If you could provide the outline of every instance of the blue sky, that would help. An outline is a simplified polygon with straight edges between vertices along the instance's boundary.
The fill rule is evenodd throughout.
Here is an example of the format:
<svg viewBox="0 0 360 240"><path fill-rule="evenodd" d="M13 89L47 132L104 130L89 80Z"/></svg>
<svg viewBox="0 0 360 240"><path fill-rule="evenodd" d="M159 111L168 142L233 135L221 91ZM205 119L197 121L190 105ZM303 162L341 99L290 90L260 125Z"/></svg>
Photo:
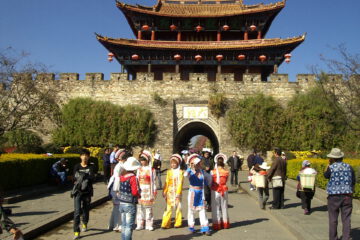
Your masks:
<svg viewBox="0 0 360 240"><path fill-rule="evenodd" d="M56 72L80 72L80 78L84 78L86 72L103 72L108 80L110 72L120 72L120 66L117 62L107 63L107 51L95 38L94 32L111 37L135 38L132 33L123 15L117 8L114 0L0 0L0 49L4 49L10 46L19 51L27 51L30 55L27 59L32 62L39 62L50 66L50 70ZM350 53L360 53L360 0L288 0L285 7L276 18L265 38L279 37L283 38L297 36L307 32L306 41L295 50L290 64L282 64L279 70L280 73L288 73L293 81L297 73L311 73L311 66L316 65L322 66L320 59L320 54L332 57L337 57L331 48L344 42ZM124 0L128 3L137 3L150 6L156 3L156 0ZM245 3L252 4L260 2L268 3L275 1L263 0L245 0Z"/></svg>

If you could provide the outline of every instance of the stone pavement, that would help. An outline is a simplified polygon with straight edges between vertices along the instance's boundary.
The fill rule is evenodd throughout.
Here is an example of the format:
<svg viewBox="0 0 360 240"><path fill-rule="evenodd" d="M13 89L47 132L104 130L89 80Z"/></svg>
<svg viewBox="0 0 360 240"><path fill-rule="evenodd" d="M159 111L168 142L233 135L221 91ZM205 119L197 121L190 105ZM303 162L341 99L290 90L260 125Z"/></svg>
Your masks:
<svg viewBox="0 0 360 240"><path fill-rule="evenodd" d="M328 239L328 221L326 205L326 192L318 188L313 203L313 213L309 216L303 215L299 199L295 195L296 181L287 181L285 193L285 209L279 210L260 210L257 203L257 191L249 191L249 185L247 181L247 172L240 172L241 188L239 192L235 187L230 187L229 202L229 212L231 224L231 229L215 232L209 237L198 234L189 234L186 227L187 211L186 201L187 191L187 182L186 178L182 204L184 220L182 228L165 230L160 229L161 218L165 207L165 203L161 196L160 190L154 212L156 230L152 232L143 230L134 232L134 239L172 239L177 240L198 238L203 239L217 239L233 237L244 239L259 239L263 240L270 239L284 240L299 239ZM36 235L38 240L72 239L73 234L72 229L73 203L68 190L47 192L23 201L5 205L14 211L11 217L25 234L26 239L33 239ZM82 234L82 239L120 239L120 234L107 230L107 226L112 207L111 201L103 204L107 193L105 185L99 182L94 185L95 195L92 201L98 206L90 212L89 231ZM360 215L357 209L352 216L352 229L353 239L360 239ZM0 239L11 239L8 235ZM269 202L273 199L271 190ZM50 229L54 229L40 236L38 236ZM359 206L357 199L353 204ZM210 220L211 214L207 213Z"/></svg>
<svg viewBox="0 0 360 240"><path fill-rule="evenodd" d="M26 239L32 239L36 236L62 224L69 221L73 218L73 201L70 197L70 188L64 189L60 189L53 187L45 186L40 185L38 190L38 194L35 196L36 190L32 189L29 195L29 191L26 190L26 195L31 196L30 198L25 199L19 194L5 200L15 203L8 204L4 204L4 207L12 209L12 214L10 217L24 233ZM103 182L98 182L94 184L94 196L92 200L93 207L105 202L105 198L107 195L107 191ZM4 236L0 239L13 239L8 235ZM18 202L13 199L22 200ZM44 189L48 191L44 193Z"/></svg>
<svg viewBox="0 0 360 240"><path fill-rule="evenodd" d="M285 205L284 209L278 210L268 210L266 211L276 218L280 223L295 235L297 239L306 240L310 239L319 240L323 240L328 239L328 223L327 200L326 201L327 193L322 189L316 188L315 196L312 201L312 211L311 215L304 215L301 206L301 200L296 197L296 190L297 182L293 180L288 180L285 189ZM352 216L352 239L360 239L360 223L359 200L353 200L354 210ZM241 172L240 177L242 181L240 185L242 189L249 193L250 196L257 200L258 196L257 191L250 191L248 182L246 182L247 176L247 172ZM341 220L339 220L338 233L341 237L342 229ZM272 191L270 188L270 198L268 203L272 201Z"/></svg>
<svg viewBox="0 0 360 240"><path fill-rule="evenodd" d="M295 240L296 238L280 224L267 212L259 209L256 202L246 193L238 193L236 187L230 188L229 201L230 206L229 211L231 224L231 228L226 230L215 232L210 237L204 236L200 233L192 234L188 231L187 224L187 205L186 207L188 179L185 179L185 188L183 192L183 198L182 202L184 219L182 228L164 230L160 228L161 220L165 207L165 202L161 195L161 190L158 194L158 198L154 210L154 220L155 231L150 231L146 230L134 231L133 239L160 240L210 239L229 239L232 237L251 240L268 240L272 239L283 240ZM111 201L92 210L90 214L89 231L85 233L81 233L82 239L95 240L120 239L120 233L106 230L112 207ZM73 222L71 221L37 238L37 240L56 240L71 239L73 236L72 226ZM211 213L207 213L208 218L211 219ZM197 224L196 228L199 229L199 223L197 219Z"/></svg>

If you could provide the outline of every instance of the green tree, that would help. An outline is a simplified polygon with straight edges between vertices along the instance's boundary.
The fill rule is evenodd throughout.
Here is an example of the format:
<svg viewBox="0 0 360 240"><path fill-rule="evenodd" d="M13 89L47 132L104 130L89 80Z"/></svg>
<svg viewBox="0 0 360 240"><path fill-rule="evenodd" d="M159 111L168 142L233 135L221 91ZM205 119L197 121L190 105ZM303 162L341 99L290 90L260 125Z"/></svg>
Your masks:
<svg viewBox="0 0 360 240"><path fill-rule="evenodd" d="M151 145L154 139L156 128L152 113L144 108L130 105L123 107L107 102L101 101L97 101L87 98L77 98L69 101L62 109L62 126L55 131L53 137L55 142L62 145L83 146L104 146L110 143L114 143L128 146L143 145Z"/></svg>
<svg viewBox="0 0 360 240"><path fill-rule="evenodd" d="M283 107L271 97L265 96L262 93L257 95L240 100L230 108L226 116L228 129L236 145L241 148L254 148L265 151L270 149L275 146L278 146L282 133L283 117Z"/></svg>
<svg viewBox="0 0 360 240"><path fill-rule="evenodd" d="M308 92L296 95L288 104L288 106L283 115L285 119L284 130L284 134L282 139L282 143L285 148L291 150L314 150L329 149L335 146L340 146L343 136L346 135L347 130L344 117L336 109L322 93L320 88L316 87Z"/></svg>

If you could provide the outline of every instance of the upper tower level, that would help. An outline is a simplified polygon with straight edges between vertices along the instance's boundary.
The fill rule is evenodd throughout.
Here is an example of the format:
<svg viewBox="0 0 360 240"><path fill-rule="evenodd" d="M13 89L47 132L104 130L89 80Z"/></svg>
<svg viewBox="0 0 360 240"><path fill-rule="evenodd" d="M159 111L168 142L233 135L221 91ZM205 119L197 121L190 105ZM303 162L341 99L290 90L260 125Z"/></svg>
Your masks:
<svg viewBox="0 0 360 240"><path fill-rule="evenodd" d="M265 36L272 22L276 16L285 6L285 1L269 4L244 5L241 0L184 0L180 1L174 0L158 0L154 6L150 7L139 5L133 5L122 3L117 1L117 6L125 15L137 39L154 40L156 35L156 40L209 41L216 41L220 36L222 40L239 40L260 39Z"/></svg>

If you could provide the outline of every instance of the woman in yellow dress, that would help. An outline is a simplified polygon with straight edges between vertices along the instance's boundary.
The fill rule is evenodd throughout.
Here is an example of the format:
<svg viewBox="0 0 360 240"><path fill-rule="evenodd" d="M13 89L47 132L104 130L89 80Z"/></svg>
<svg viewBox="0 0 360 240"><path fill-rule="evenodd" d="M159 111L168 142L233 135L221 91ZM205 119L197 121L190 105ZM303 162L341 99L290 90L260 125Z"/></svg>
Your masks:
<svg viewBox="0 0 360 240"><path fill-rule="evenodd" d="M175 209L175 221L174 228L181 227L182 223L181 200L182 193L183 177L183 170L180 169L180 163L182 159L179 154L173 154L170 159L171 169L167 171L166 181L163 190L163 197L165 198L167 205L165 212L164 211L161 227L164 228L171 228L171 220L172 210Z"/></svg>

